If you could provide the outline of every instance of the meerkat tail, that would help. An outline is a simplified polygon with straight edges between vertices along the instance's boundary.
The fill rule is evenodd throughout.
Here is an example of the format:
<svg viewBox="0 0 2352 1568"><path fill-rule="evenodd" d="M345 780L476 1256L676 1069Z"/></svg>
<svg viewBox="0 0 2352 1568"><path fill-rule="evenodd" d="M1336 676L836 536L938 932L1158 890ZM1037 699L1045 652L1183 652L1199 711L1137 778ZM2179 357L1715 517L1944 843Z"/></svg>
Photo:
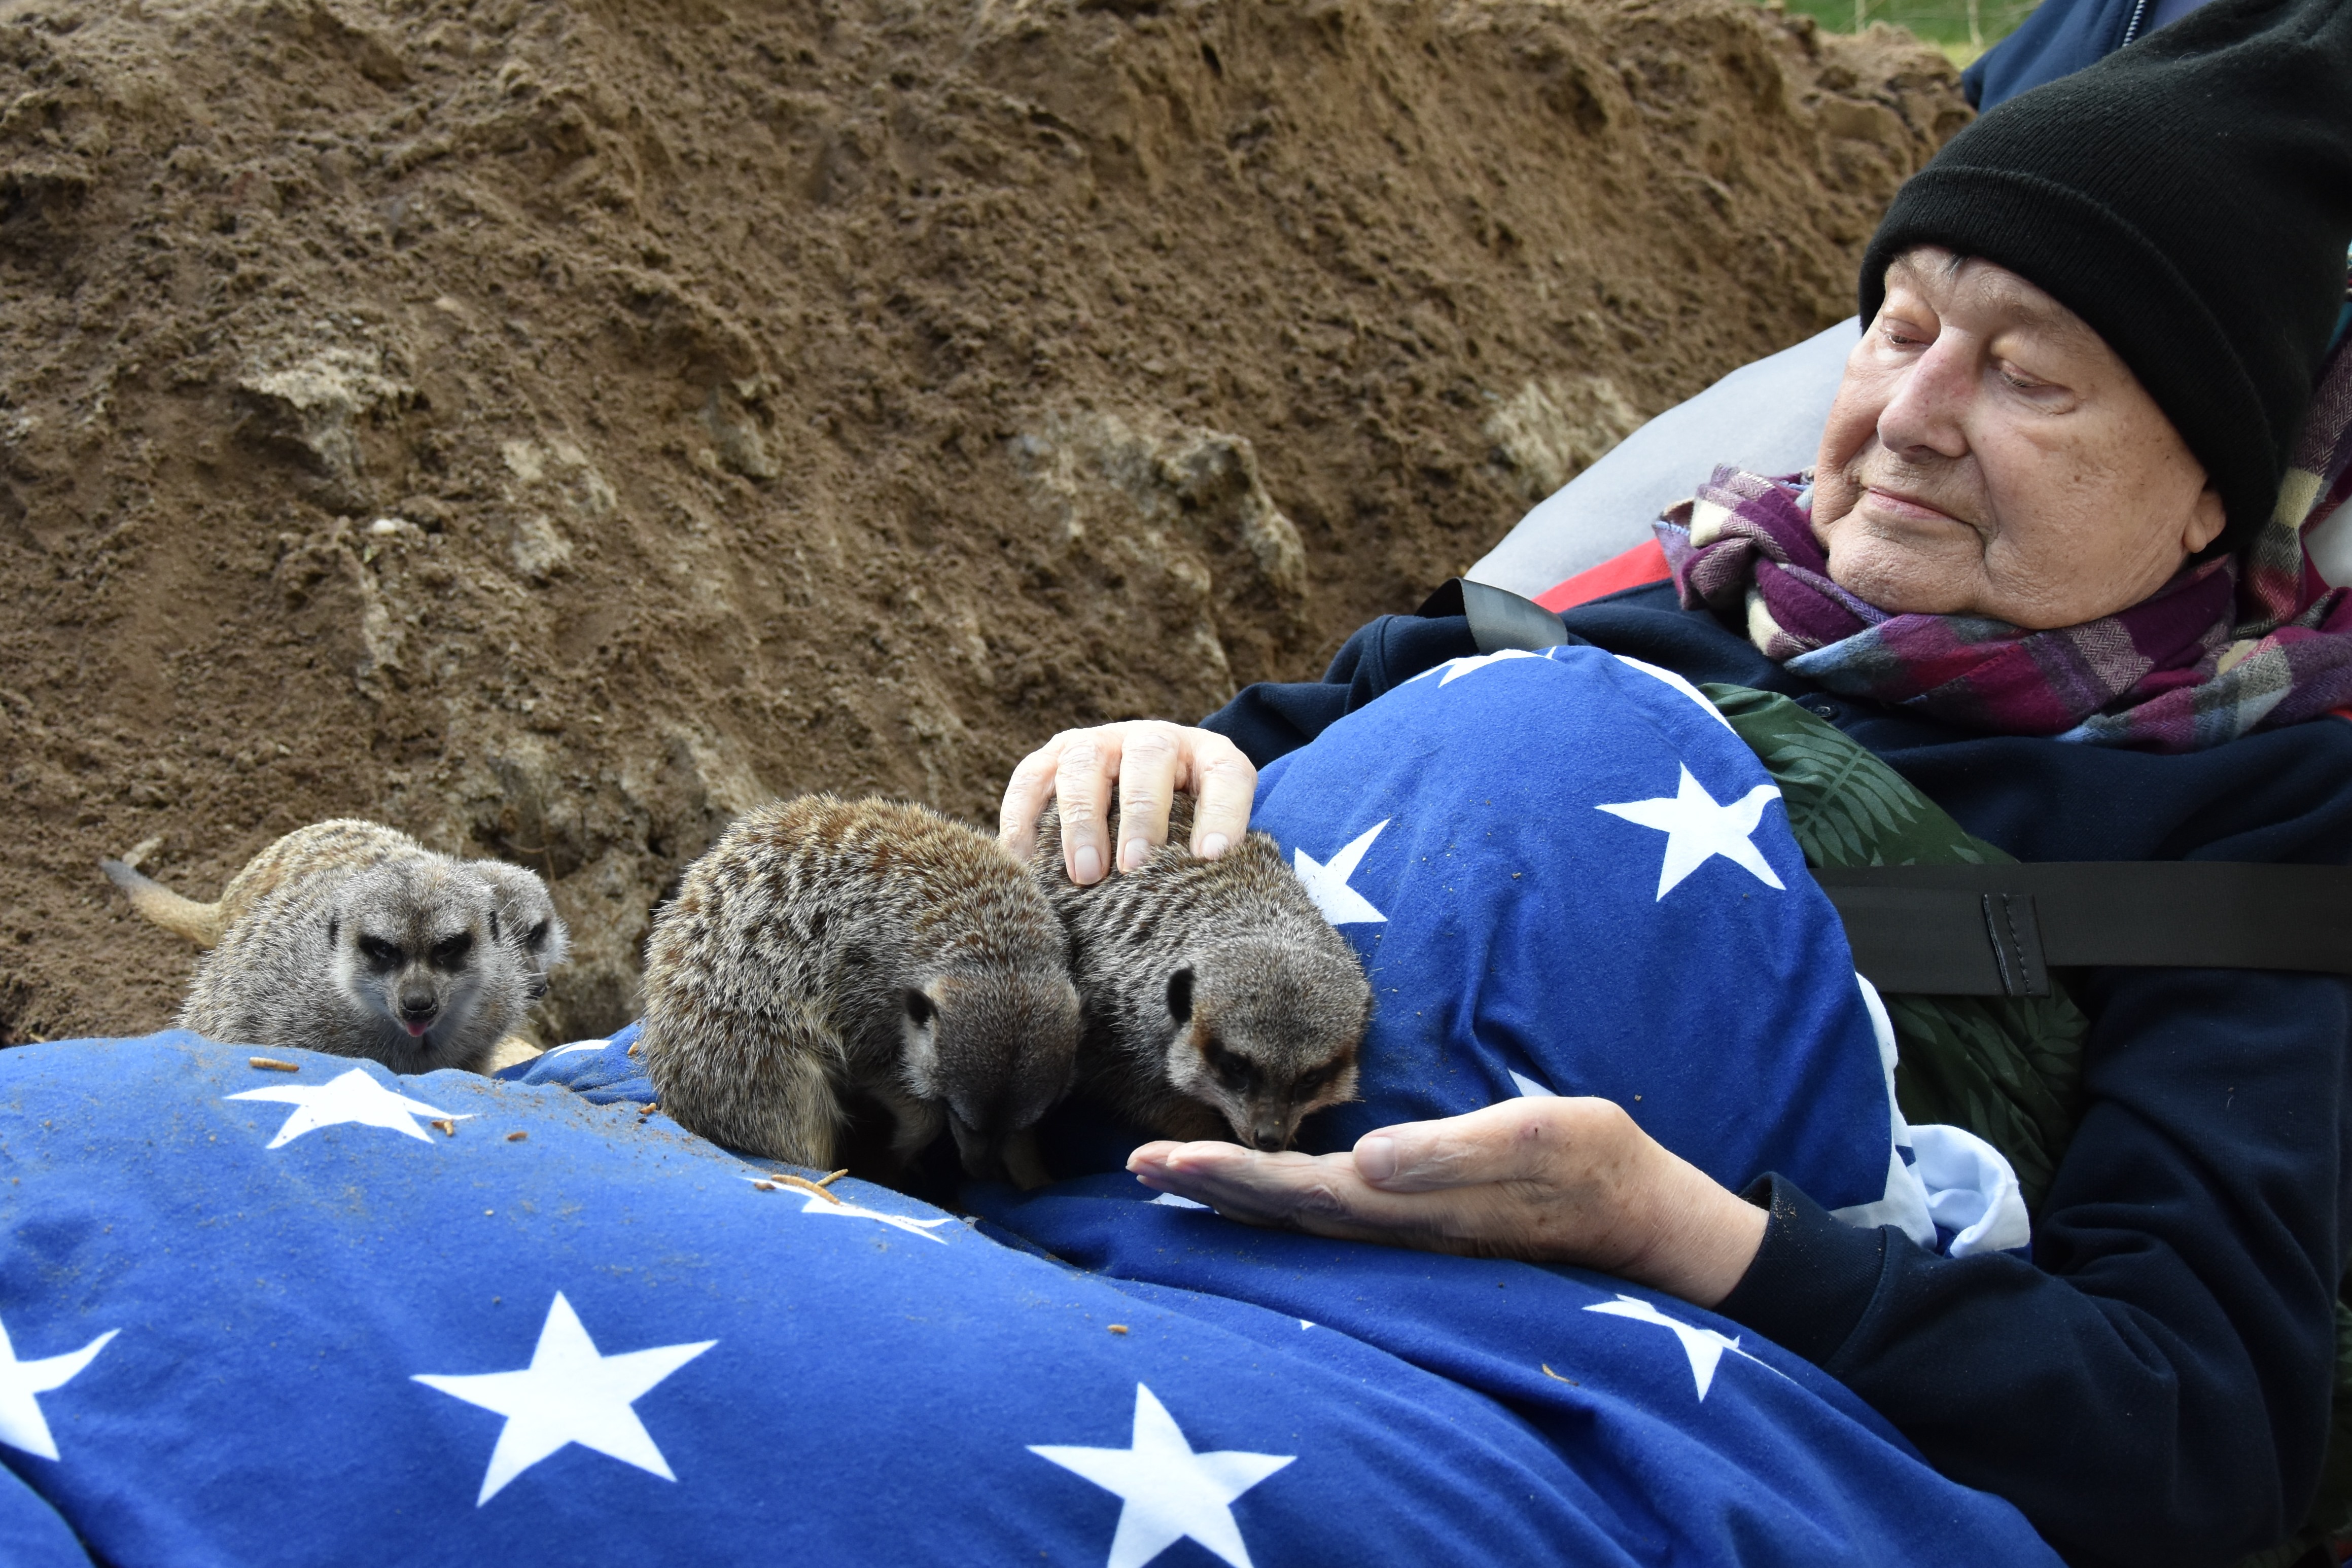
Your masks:
<svg viewBox="0 0 2352 1568"><path fill-rule="evenodd" d="M99 868L124 894L134 909L150 921L206 950L215 946L223 933L224 924L218 904L201 904L173 892L119 860L102 859Z"/></svg>
<svg viewBox="0 0 2352 1568"><path fill-rule="evenodd" d="M542 1048L522 1036L510 1034L499 1039L475 1071L485 1076L491 1076L507 1068L535 1060L544 1052Z"/></svg>

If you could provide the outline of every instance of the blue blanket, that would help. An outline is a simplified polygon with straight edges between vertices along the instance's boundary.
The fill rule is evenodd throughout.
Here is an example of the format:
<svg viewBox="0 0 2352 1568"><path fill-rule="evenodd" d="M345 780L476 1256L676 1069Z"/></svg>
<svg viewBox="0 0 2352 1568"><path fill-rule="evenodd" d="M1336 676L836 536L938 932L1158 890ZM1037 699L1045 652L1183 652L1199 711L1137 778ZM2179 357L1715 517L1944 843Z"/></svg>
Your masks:
<svg viewBox="0 0 2352 1568"><path fill-rule="evenodd" d="M1615 1101L1660 1142L1735 1190L1774 1170L1856 1223L1902 1225L1926 1245L1936 1239L1893 1096L1892 1027L1854 972L1840 919L1806 870L1769 774L1698 692L1671 674L1584 646L1455 660L1390 692L1264 770L1252 821L1281 841L1326 915L1356 946L1373 984L1377 1009L1365 1047L1361 1103L1325 1113L1304 1130L1307 1147L1343 1149L1374 1126L1459 1113L1517 1094L1591 1094Z"/></svg>
<svg viewBox="0 0 2352 1568"><path fill-rule="evenodd" d="M541 1060L536 1084L440 1073L408 1079L343 1059L220 1046L178 1033L0 1052L0 1201L9 1243L0 1263L0 1554L14 1563L110 1563L805 1562L1310 1563L2053 1561L2011 1508L1942 1480L1834 1383L1707 1313L1593 1276L1267 1236L1160 1203L1122 1177L1094 1178L1022 1204L1000 1192L985 1227L849 1180L813 1194L635 1109L625 1040ZM619 1096L604 1105L549 1080L560 1073Z"/></svg>
<svg viewBox="0 0 2352 1568"><path fill-rule="evenodd" d="M553 1051L495 1081L163 1035L0 1052L0 1202L9 1243L0 1263L0 1552L9 1563L688 1562L1192 1563L2052 1562L2013 1509L1937 1477L1882 1420L1811 1366L1690 1305L1584 1271L1433 1256L1244 1228L1106 1170L1032 1195L971 1190L976 1222L852 1180L820 1189L688 1136L658 1114L626 1032ZM1458 663L1383 697L1265 776L1257 808L1331 919L1359 945L1379 997L1360 1103L1326 1114L1310 1138L1336 1149L1369 1127L1540 1092L1602 1093L1727 1184L1777 1168L1860 1223L1923 1214L1889 1095L1891 1038L1751 757L1691 689L1640 664L1569 649Z"/></svg>

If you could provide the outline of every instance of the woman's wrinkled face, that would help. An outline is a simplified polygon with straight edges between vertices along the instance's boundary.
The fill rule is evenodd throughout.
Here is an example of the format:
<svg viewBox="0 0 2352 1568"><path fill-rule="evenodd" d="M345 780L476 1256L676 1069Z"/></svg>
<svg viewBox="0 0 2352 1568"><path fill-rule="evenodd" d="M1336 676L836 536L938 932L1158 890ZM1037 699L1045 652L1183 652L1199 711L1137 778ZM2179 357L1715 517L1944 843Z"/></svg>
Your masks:
<svg viewBox="0 0 2352 1568"><path fill-rule="evenodd" d="M1819 450L1811 525L1840 586L1888 612L1978 613L2038 631L2092 621L2147 599L2223 529L2225 508L2199 462L2127 366L2082 319L2030 282L1993 264L1919 246L1889 266L1885 304L1851 356Z"/></svg>

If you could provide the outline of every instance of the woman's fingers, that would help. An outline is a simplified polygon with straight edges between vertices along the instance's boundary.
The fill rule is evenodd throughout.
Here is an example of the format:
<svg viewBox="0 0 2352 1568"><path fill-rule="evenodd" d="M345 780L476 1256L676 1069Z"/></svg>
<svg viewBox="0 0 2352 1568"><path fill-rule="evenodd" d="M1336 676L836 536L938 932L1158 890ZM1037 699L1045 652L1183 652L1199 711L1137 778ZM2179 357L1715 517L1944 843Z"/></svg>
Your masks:
<svg viewBox="0 0 2352 1568"><path fill-rule="evenodd" d="M1184 734L1177 726L1138 723L1125 727L1118 774L1118 867L1122 871L1139 870L1166 840L1171 805L1183 769L1184 757L1179 737Z"/></svg>
<svg viewBox="0 0 2352 1568"><path fill-rule="evenodd" d="M1058 736L1018 763L1007 784L1000 807L999 844L1013 858L1025 865L1035 850L1036 825L1051 795L1064 736Z"/></svg>
<svg viewBox="0 0 2352 1568"><path fill-rule="evenodd" d="M1246 832L1256 781L1256 769L1244 754L1226 737L1206 731L1187 732L1192 739L1192 778L1196 807L1191 850L1205 859L1216 859Z"/></svg>
<svg viewBox="0 0 2352 1568"><path fill-rule="evenodd" d="M1356 1167L1367 1183L1391 1192L1425 1192L1452 1187L1507 1182L1545 1182L1559 1179L1572 1161L1589 1166L1614 1152L1611 1146L1633 1127L1629 1117L1613 1102L1580 1098L1517 1098L1438 1121L1397 1124L1365 1134L1354 1147Z"/></svg>
<svg viewBox="0 0 2352 1568"><path fill-rule="evenodd" d="M1223 1143L1150 1144L1131 1154L1129 1167L1145 1185L1208 1203L1227 1218L1261 1225L1289 1225L1321 1234L1370 1240L1394 1239L1378 1215L1362 1212L1368 1207L1393 1206L1398 1200L1364 1186L1346 1155L1313 1156L1297 1153L1266 1154Z"/></svg>
<svg viewBox="0 0 2352 1568"><path fill-rule="evenodd" d="M1081 886L1097 882L1114 867L1134 870L1165 841L1174 794L1182 789L1197 797L1192 851L1214 859L1245 832L1255 784L1255 769L1238 747L1221 735L1159 721L1140 720L1064 732L1023 760L1009 781L1000 808L1000 844L1024 862L1035 849L1035 826L1048 800L1058 801L1066 873ZM1119 806L1119 844L1113 847L1108 818L1115 787Z"/></svg>
<svg viewBox="0 0 2352 1568"><path fill-rule="evenodd" d="M1121 727L1109 726L1057 736L1061 746L1054 777L1053 792L1059 805L1061 839L1066 874L1077 885L1090 885L1101 880L1110 868L1107 819L1111 785L1119 769Z"/></svg>

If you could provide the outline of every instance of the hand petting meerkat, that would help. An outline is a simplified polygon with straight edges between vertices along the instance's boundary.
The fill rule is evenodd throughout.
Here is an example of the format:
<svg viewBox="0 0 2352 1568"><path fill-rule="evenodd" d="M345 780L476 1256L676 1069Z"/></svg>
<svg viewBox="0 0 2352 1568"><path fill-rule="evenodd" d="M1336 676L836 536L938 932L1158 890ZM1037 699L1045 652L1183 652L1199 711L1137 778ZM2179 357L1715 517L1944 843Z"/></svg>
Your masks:
<svg viewBox="0 0 2352 1568"><path fill-rule="evenodd" d="M661 1108L682 1125L726 1146L825 1169L834 1165L852 1092L878 1100L897 1120L891 1154L903 1163L949 1129L970 1175L1008 1173L1026 1186L1045 1179L1027 1130L1066 1092L1077 1048L1078 1011L1059 924L1034 883L983 834L916 805L814 795L766 806L738 820L685 874L677 896L658 913L648 948L640 1051Z"/></svg>
<svg viewBox="0 0 2352 1568"><path fill-rule="evenodd" d="M1171 804L1168 842L1143 865L1083 887L1069 882L1060 852L1058 807L1045 812L1031 867L1070 936L1072 972L1085 1009L1076 1091L1159 1135L1189 1139L1233 1136L1254 1149L1284 1150L1306 1114L1356 1096L1357 1052L1370 1017L1370 990L1354 952L1318 911L1267 834L1249 832L1214 861L1187 852L1194 801L1180 793Z"/></svg>

